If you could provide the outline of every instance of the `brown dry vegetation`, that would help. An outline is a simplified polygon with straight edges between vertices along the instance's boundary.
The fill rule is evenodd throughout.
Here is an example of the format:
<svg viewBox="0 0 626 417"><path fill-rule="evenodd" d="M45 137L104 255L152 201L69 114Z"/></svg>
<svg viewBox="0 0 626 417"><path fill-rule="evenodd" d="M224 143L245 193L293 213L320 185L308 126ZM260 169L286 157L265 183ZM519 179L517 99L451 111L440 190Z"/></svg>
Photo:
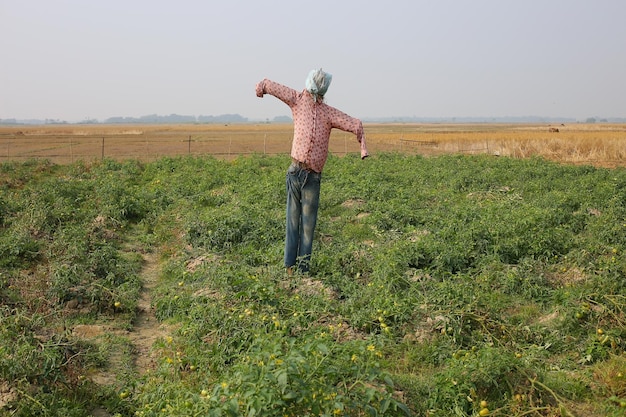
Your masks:
<svg viewBox="0 0 626 417"><path fill-rule="evenodd" d="M88 161L103 158L152 160L164 156L209 154L224 158L248 154L285 154L289 153L292 134L292 124L242 124L238 125L57 125L0 127L0 162L44 157L56 163L66 163L79 160ZM555 126L519 124L369 124L365 126L369 152L391 152L430 155L449 153L480 153L521 158L537 156L560 162L611 167L626 166L626 125L608 124L576 124ZM333 130L330 147L332 153L339 156L360 151L353 134Z"/></svg>

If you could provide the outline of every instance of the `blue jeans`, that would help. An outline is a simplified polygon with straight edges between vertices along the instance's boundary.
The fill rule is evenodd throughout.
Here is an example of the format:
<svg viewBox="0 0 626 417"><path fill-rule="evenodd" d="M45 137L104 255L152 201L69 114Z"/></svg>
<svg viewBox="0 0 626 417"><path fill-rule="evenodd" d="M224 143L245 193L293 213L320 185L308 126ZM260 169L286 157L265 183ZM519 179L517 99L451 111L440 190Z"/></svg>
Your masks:
<svg viewBox="0 0 626 417"><path fill-rule="evenodd" d="M297 266L300 272L309 272L311 254L319 204L321 173L302 169L293 163L287 171L286 180L287 195L286 214L286 237L284 262L286 267Z"/></svg>

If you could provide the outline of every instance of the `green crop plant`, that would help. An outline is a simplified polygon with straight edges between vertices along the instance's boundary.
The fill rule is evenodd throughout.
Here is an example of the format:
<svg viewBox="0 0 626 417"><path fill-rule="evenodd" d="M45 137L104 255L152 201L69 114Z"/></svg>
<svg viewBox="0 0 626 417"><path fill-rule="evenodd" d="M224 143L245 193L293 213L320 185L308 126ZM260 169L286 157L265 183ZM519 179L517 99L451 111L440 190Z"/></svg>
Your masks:
<svg viewBox="0 0 626 417"><path fill-rule="evenodd" d="M455 155L428 157L383 153L361 162L356 156L330 157L324 174L311 274L288 277L282 266L286 157L257 155L225 161L209 157L166 157L149 162L107 160L66 165L32 161L0 164L0 388L7 398L0 415L89 415L98 407L110 415L169 416L205 415L226 416L306 415L525 416L620 416L625 402L626 296L626 170L557 164L542 159ZM133 348L132 333L137 332L148 309L165 330L147 350ZM159 268L148 284L144 268ZM150 366L140 365L139 355L150 355ZM91 337L81 335L80 328L101 332Z"/></svg>

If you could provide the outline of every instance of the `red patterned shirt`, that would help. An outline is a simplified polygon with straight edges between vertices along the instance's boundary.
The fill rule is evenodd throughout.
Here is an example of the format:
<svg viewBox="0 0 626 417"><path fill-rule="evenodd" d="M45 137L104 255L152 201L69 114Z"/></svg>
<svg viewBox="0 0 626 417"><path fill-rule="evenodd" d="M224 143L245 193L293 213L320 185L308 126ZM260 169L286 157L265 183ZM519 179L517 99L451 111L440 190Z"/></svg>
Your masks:
<svg viewBox="0 0 626 417"><path fill-rule="evenodd" d="M292 144L291 157L296 160L303 163L316 172L322 172L328 156L328 148L331 130L335 128L355 134L360 145L362 159L368 156L362 122L358 119L350 116L320 101L315 101L312 95L306 90L299 92L293 89L270 80L265 79L256 85L256 93L259 98L265 94L269 94L281 100L291 108L294 122L294 135Z"/></svg>

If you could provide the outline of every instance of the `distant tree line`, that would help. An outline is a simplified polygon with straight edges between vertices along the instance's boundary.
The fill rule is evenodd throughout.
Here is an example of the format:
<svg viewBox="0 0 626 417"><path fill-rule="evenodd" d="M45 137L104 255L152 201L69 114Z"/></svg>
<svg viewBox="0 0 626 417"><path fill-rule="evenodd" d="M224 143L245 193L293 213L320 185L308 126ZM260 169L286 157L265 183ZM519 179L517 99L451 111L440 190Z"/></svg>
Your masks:
<svg viewBox="0 0 626 417"><path fill-rule="evenodd" d="M361 119L367 123L532 123L536 124L549 123L626 123L626 118L618 117L609 118L593 117L587 118L583 121L572 118L556 118L536 116L517 117L414 117L374 117ZM210 124L233 124L259 122L261 120L251 120L238 114L224 114L216 116L210 115L191 116L174 114L166 115L153 114L137 117L111 117L101 122L96 119L85 119L75 124ZM72 124L66 121L57 119L20 119L10 118L8 119L0 119L0 125L33 125L56 124ZM271 123L292 123L292 117L283 115L262 121L260 122Z"/></svg>
<svg viewBox="0 0 626 417"><path fill-rule="evenodd" d="M199 123L244 123L248 122L248 119L238 114L227 114L216 116L193 116L173 114L169 115L161 115L153 114L139 117L112 117L107 119L102 123L109 124L176 124Z"/></svg>

